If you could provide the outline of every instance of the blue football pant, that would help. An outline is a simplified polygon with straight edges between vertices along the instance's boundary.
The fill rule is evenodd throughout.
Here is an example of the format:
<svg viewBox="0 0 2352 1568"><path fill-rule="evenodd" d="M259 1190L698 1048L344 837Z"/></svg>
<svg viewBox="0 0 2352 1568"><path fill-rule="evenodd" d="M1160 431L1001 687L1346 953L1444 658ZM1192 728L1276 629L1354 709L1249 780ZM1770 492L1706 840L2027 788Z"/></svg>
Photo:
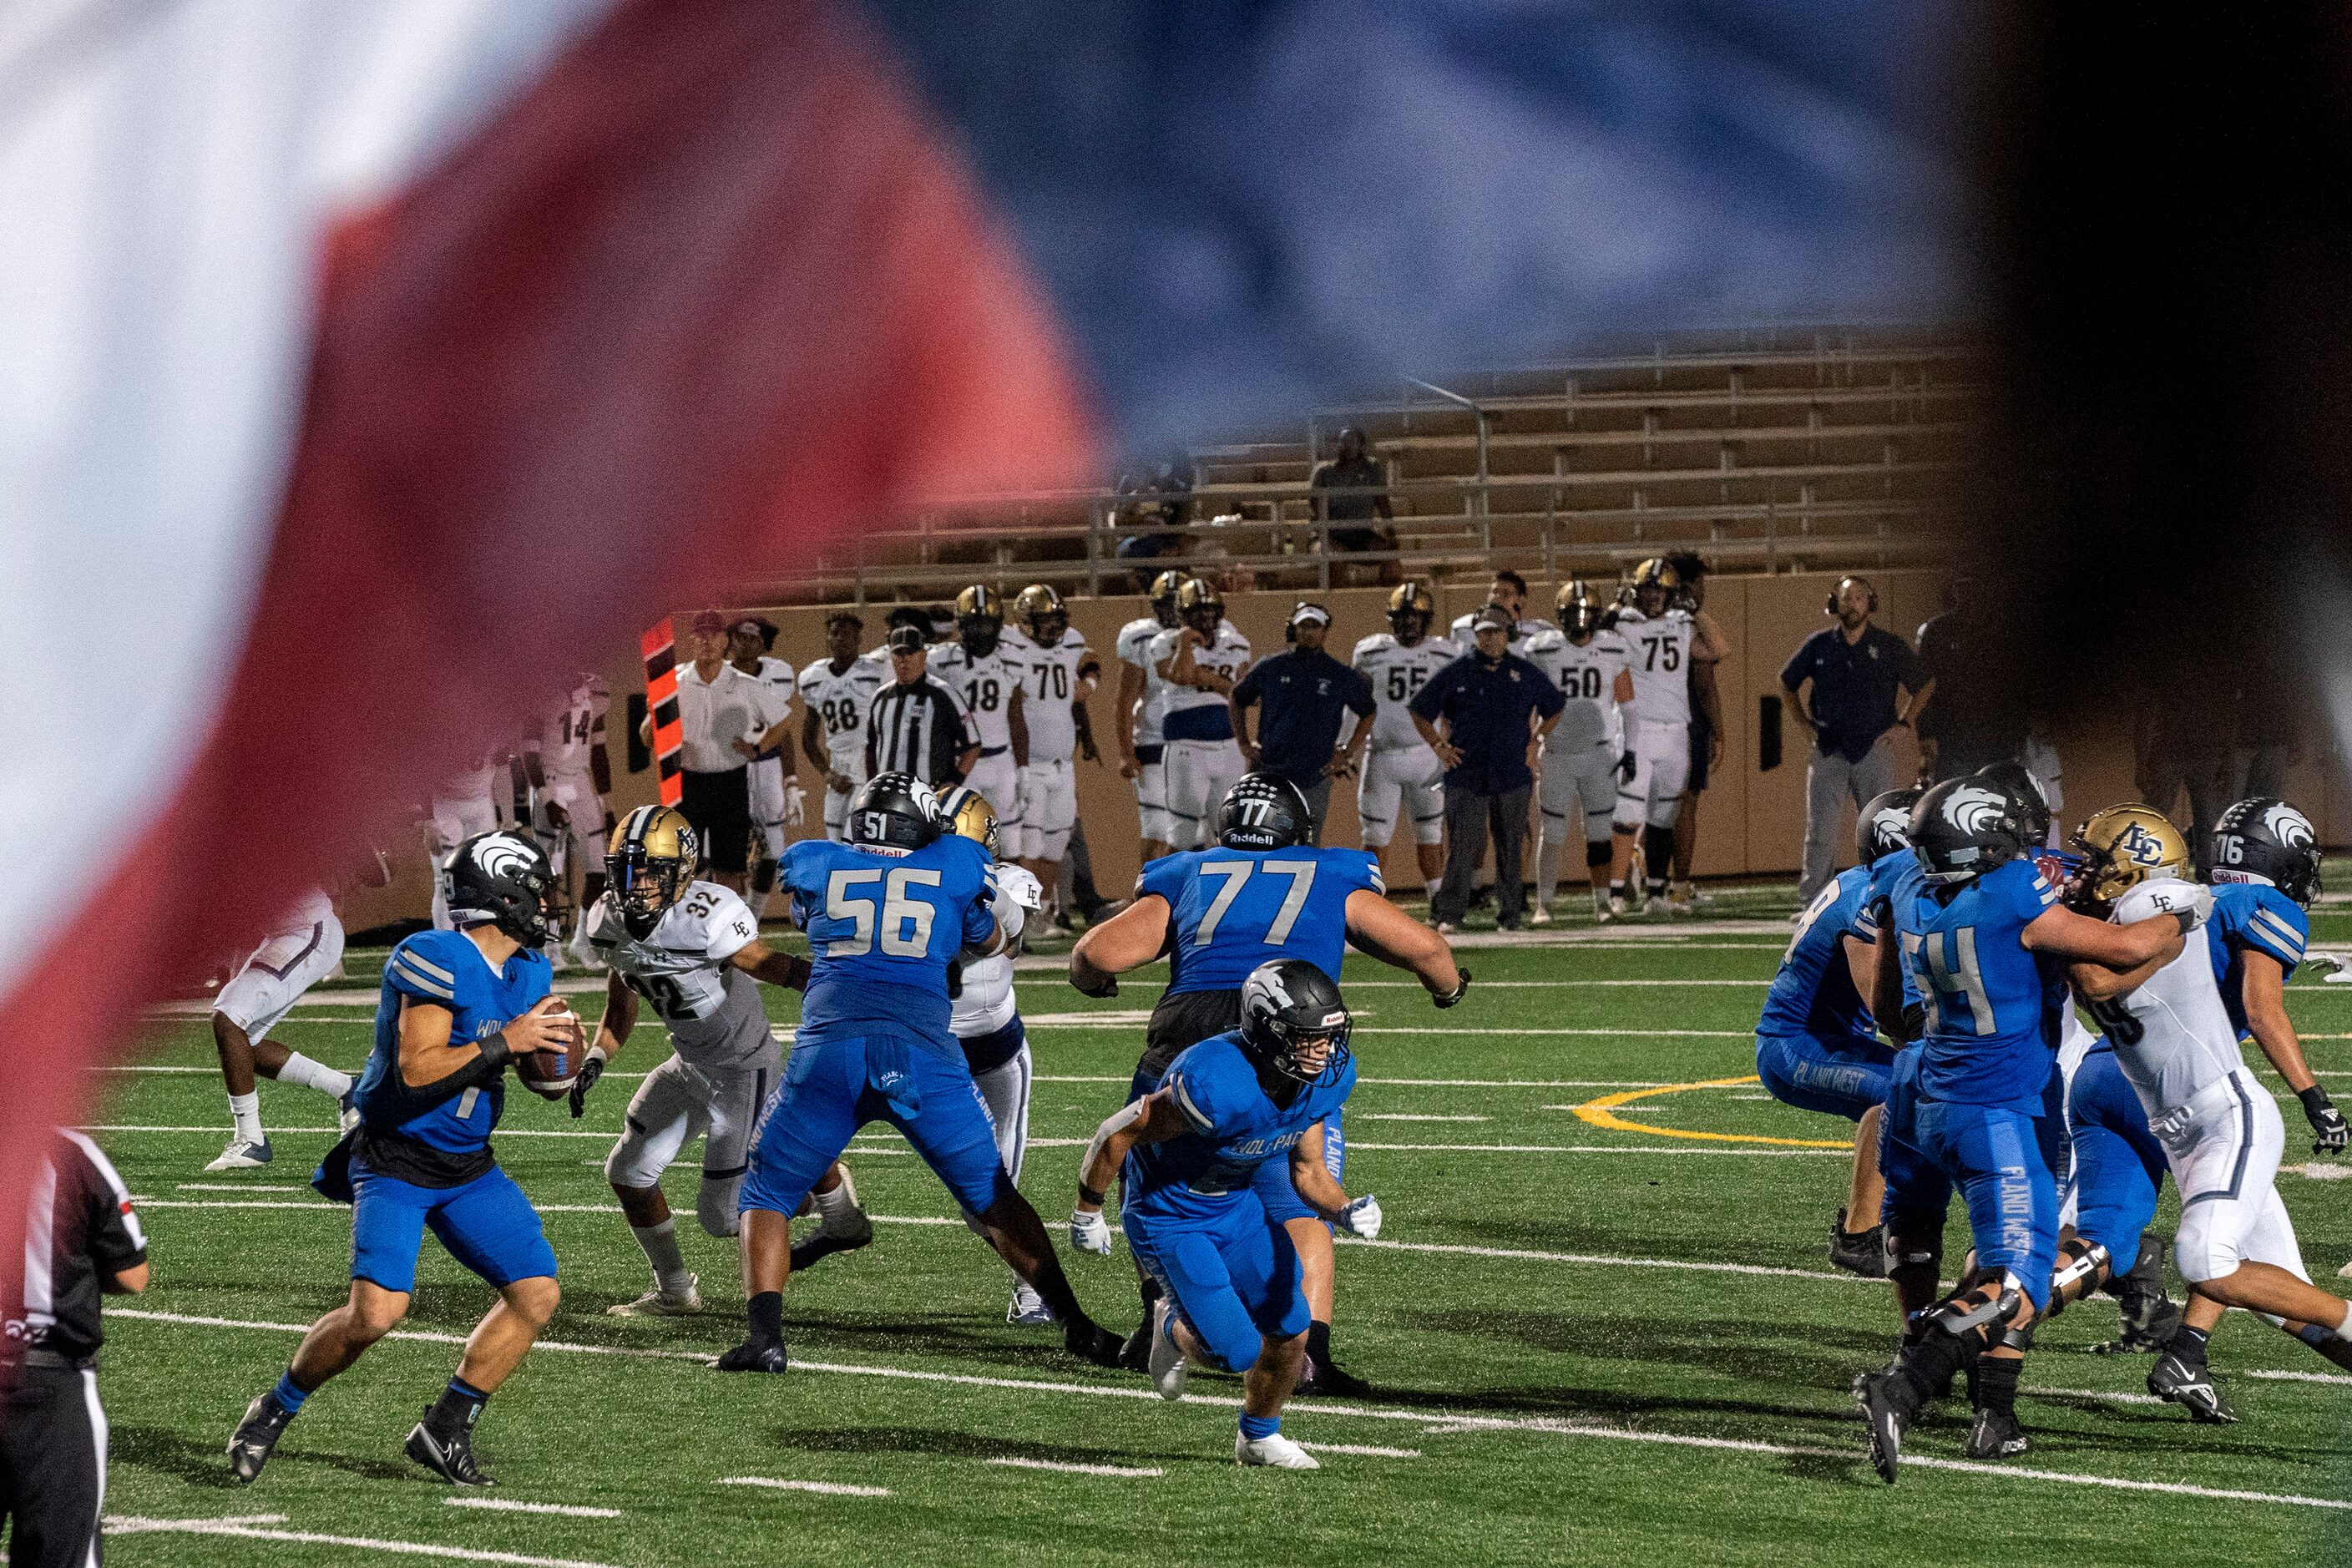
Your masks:
<svg viewBox="0 0 2352 1568"><path fill-rule="evenodd" d="M740 1207L793 1215L864 1125L880 1120L898 1129L970 1215L983 1214L1012 1186L997 1150L994 1126L959 1049L946 1055L898 1037L856 1037L797 1044L782 1083L763 1111L754 1135L751 1163L739 1202ZM909 1114L903 1087L897 1101L869 1083L869 1051L879 1052L906 1072L917 1099Z"/></svg>
<svg viewBox="0 0 2352 1568"><path fill-rule="evenodd" d="M557 1276L557 1263L535 1210L514 1180L497 1167L459 1186L443 1189L421 1186L376 1173L354 1160L351 1173L354 1196L352 1276L400 1293L413 1293L423 1234L428 1226L453 1258L487 1282L501 1288L524 1279Z"/></svg>
<svg viewBox="0 0 2352 1568"><path fill-rule="evenodd" d="M2074 1163L2069 1189L2075 1204L2075 1230L2084 1240L2105 1246L2118 1274L2130 1268L2137 1258L2141 1237L2155 1215L2167 1164L2163 1151L2149 1131L2144 1109L2111 1051L2095 1051L2086 1056L2071 1086L2068 1106Z"/></svg>
<svg viewBox="0 0 2352 1568"><path fill-rule="evenodd" d="M1761 1083L1775 1100L1795 1108L1859 1121L1867 1110L1886 1101L1892 1079L1892 1058L1888 1053L1834 1048L1811 1036L1758 1036L1756 1059Z"/></svg>
<svg viewBox="0 0 2352 1568"><path fill-rule="evenodd" d="M1302 1288L1302 1268L1289 1236L1250 1192L1235 1194L1232 1214L1195 1225L1124 1216L1122 1226L1136 1258L1161 1285L1214 1365L1227 1372L1241 1373L1259 1360L1265 1337L1286 1340L1307 1331L1310 1314Z"/></svg>
<svg viewBox="0 0 2352 1568"><path fill-rule="evenodd" d="M1979 1266L2005 1269L2015 1276L2038 1312L2045 1309L2056 1247L2058 1203L2056 1186L2041 1152L2042 1119L2024 1106L1984 1106L1897 1095L1891 1099L1882 1134L1882 1172L1888 1184L1883 1215L1891 1235L1908 1239L1941 1235L1952 1194L1956 1189L1967 1205Z"/></svg>

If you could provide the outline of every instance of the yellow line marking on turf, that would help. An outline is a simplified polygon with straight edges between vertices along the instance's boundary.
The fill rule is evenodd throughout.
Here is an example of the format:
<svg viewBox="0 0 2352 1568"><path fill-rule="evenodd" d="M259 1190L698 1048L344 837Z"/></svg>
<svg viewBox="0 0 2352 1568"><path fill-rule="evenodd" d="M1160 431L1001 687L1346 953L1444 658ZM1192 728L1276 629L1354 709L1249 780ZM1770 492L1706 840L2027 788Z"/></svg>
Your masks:
<svg viewBox="0 0 2352 1568"><path fill-rule="evenodd" d="M1666 1128L1636 1121L1616 1115L1613 1109L1654 1096L1691 1090L1733 1088L1760 1083L1759 1076L1748 1076L1623 1090L1608 1094L1570 1108L1574 1115L1589 1123L1612 1130L1691 1140L1817 1149L1851 1149L1851 1141L1821 1141Z"/></svg>

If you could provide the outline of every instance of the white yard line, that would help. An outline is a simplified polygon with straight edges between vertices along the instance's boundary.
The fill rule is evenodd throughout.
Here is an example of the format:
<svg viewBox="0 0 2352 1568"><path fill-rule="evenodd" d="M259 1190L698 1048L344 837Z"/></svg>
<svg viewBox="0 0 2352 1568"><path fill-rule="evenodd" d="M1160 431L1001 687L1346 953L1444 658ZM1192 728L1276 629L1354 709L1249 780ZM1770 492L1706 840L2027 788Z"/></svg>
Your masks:
<svg viewBox="0 0 2352 1568"><path fill-rule="evenodd" d="M1155 1467L1127 1467L1105 1464L1050 1461L1017 1457L989 1458L984 1463L999 1467L1122 1479L1159 1479L1165 1475L1164 1469Z"/></svg>
<svg viewBox="0 0 2352 1568"><path fill-rule="evenodd" d="M612 1519L623 1517L623 1510L616 1509L569 1504L532 1502L509 1499L457 1496L444 1499L444 1506L522 1513L597 1519Z"/></svg>
<svg viewBox="0 0 2352 1568"><path fill-rule="evenodd" d="M1408 1449L1370 1445L1301 1442L1297 1446L1310 1452L1399 1459L1418 1459L1423 1456L1420 1449Z"/></svg>
<svg viewBox="0 0 2352 1568"><path fill-rule="evenodd" d="M338 1535L302 1531L268 1528L231 1520L158 1520L130 1517L110 1517L104 1521L109 1533L178 1533L331 1546L401 1554L516 1565L520 1568L614 1568L607 1563L404 1541Z"/></svg>
<svg viewBox="0 0 2352 1568"><path fill-rule="evenodd" d="M893 1495L888 1488L803 1479L740 1476L721 1479L715 1484L809 1492L822 1495L868 1498L886 1498Z"/></svg>
<svg viewBox="0 0 2352 1568"><path fill-rule="evenodd" d="M1354 1120L1362 1121L1459 1123L1482 1123L1491 1119L1481 1115L1454 1115L1382 1112L1360 1112Z"/></svg>
<svg viewBox="0 0 2352 1568"><path fill-rule="evenodd" d="M1824 1458L1857 1464L1866 1458L1862 1448L1800 1446L1603 1426L1559 1418L1482 1416L1400 1406L1362 1407L1311 1400L1292 1402L1286 1415L1407 1422L1446 1432L1517 1432L1606 1441L1633 1442L1754 1456ZM1906 1455L1905 1466L1960 1471L1994 1479L2352 1511L2352 1501L2247 1489L2225 1489ZM1109 1385L955 1373L877 1365L795 1361L798 1372L1076 1397L1154 1401L1160 1396L1148 1386ZM145 1310L120 1310L112 1316L182 1325L304 1333L309 1325L216 1319ZM539 1351L710 1363L706 1353L581 1344L547 1341L534 1346ZM387 1337L446 1344L464 1342L457 1334L396 1330ZM1181 1403L1225 1410L1238 1408L1239 1399L1188 1393ZM578 1568L549 1560L499 1555L484 1560ZM742 1477L735 1484L774 1484ZM413 1548L432 1554L444 1554L446 1548ZM224 1534L238 1532L225 1527L210 1527ZM204 1521L190 1521L200 1531L207 1528Z"/></svg>

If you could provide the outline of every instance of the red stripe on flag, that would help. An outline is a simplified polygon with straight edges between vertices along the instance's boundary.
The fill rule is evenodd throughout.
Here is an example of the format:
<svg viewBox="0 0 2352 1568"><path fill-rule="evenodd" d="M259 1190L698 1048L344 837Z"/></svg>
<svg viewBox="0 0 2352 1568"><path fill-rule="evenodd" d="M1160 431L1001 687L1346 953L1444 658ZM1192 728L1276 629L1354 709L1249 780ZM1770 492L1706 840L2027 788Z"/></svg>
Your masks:
<svg viewBox="0 0 2352 1568"><path fill-rule="evenodd" d="M1093 458L1068 363L1034 290L920 111L863 28L819 0L626 0L428 175L328 244L300 441L244 647L211 736L159 820L121 824L122 858L91 867L86 901L54 911L45 947L0 1005L0 1271L17 1268L26 1192L46 1127L76 1119L94 1080L82 1068L130 1033L137 1006L259 933L294 900L448 773L567 689L579 663L635 636L663 606L719 597L729 580L781 574L826 537L943 497L1080 483Z"/></svg>

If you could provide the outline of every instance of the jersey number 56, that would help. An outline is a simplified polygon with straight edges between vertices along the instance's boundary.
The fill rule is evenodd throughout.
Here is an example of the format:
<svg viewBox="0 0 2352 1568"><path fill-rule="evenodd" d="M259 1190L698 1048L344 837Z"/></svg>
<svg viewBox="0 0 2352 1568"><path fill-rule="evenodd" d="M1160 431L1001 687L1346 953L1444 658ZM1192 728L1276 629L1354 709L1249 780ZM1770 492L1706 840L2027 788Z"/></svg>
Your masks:
<svg viewBox="0 0 2352 1568"><path fill-rule="evenodd" d="M928 953L936 906L908 894L911 887L939 888L943 878L939 870L915 868L878 868L832 871L827 882L825 913L831 921L851 922L850 933L827 942L825 956L833 958L861 957L873 952L878 924L881 952L887 956L919 958ZM881 883L878 921L875 898L855 896L857 891Z"/></svg>

